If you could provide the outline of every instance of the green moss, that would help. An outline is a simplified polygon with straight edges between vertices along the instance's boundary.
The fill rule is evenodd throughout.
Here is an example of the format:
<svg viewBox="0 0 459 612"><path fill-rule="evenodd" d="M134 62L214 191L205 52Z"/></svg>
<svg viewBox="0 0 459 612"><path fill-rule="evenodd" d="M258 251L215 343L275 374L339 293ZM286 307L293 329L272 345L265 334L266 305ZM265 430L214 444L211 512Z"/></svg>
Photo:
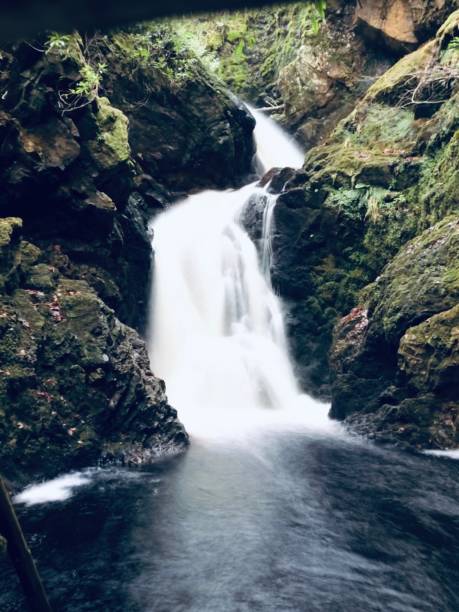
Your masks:
<svg viewBox="0 0 459 612"><path fill-rule="evenodd" d="M259 10L248 10L171 20L171 26L185 45L193 50L208 68L236 92L244 95L249 98L254 98L271 87L281 69L294 58L302 40L316 37L323 15L315 3L295 3L290 5L276 6Z"/></svg>
<svg viewBox="0 0 459 612"><path fill-rule="evenodd" d="M20 218L12 217L5 218L0 218L0 249L4 249L4 248L9 246L13 237L16 232L22 228L22 221Z"/></svg>
<svg viewBox="0 0 459 612"><path fill-rule="evenodd" d="M394 100L400 95L400 91L405 89L410 83L410 76L424 69L427 64L435 56L436 48L435 40L427 43L412 53L405 56L379 78L369 89L363 101L368 102L379 100L389 101L389 99Z"/></svg>
<svg viewBox="0 0 459 612"><path fill-rule="evenodd" d="M304 168L311 173L311 182L316 183L327 183L337 187L349 187L354 188L359 182L366 183L373 183L384 186L390 184L392 180L394 169L399 159L394 151L380 151L376 148L356 146L349 141L344 144L340 142L320 146L310 150L306 155Z"/></svg>
<svg viewBox="0 0 459 612"><path fill-rule="evenodd" d="M457 211L459 204L459 130L456 130L448 144L436 152L433 158L424 165L420 181L416 191L422 208L422 216L420 220L420 228L424 228L436 222L451 212Z"/></svg>
<svg viewBox="0 0 459 612"><path fill-rule="evenodd" d="M459 304L452 308L435 315L418 325L410 328L401 339L398 355L400 369L409 377L411 384L421 391L435 391L450 387L456 387L457 379L457 373L459 369Z"/></svg>
<svg viewBox="0 0 459 612"><path fill-rule="evenodd" d="M35 333L42 329L45 321L45 318L40 309L33 301L29 291L22 289L18 289L14 294L12 298L12 304L15 310L22 322L26 330L30 330L31 333Z"/></svg>
<svg viewBox="0 0 459 612"><path fill-rule="evenodd" d="M459 292L459 264L458 267L454 267L446 271L443 277L443 281L448 290L448 291Z"/></svg>
<svg viewBox="0 0 459 612"><path fill-rule="evenodd" d="M97 100L98 107L96 118L98 131L98 135L96 139L90 142L88 146L93 157L103 169L108 169L114 167L128 160L131 152L128 137L128 120L122 111L112 106L107 98L102 97Z"/></svg>
<svg viewBox="0 0 459 612"><path fill-rule="evenodd" d="M29 242L25 241L21 241L20 246L20 253L21 269L26 272L27 272L32 265L36 263L41 253L40 249L35 245Z"/></svg>
<svg viewBox="0 0 459 612"><path fill-rule="evenodd" d="M412 321L418 321L437 312L453 307L459 301L459 283L457 283L457 261L459 261L459 218L454 215L446 218L406 244L388 265L374 287L372 299L373 320L383 329L390 342L397 341Z"/></svg>
<svg viewBox="0 0 459 612"><path fill-rule="evenodd" d="M365 213L365 208L362 199L362 190L341 188L342 189L332 189L328 198L326 205L332 208L336 208L343 216L351 220L356 221L362 220Z"/></svg>
<svg viewBox="0 0 459 612"><path fill-rule="evenodd" d="M44 291L48 291L53 289L56 283L57 274L56 270L47 264L42 263L33 266L30 270L26 285L30 288Z"/></svg>
<svg viewBox="0 0 459 612"><path fill-rule="evenodd" d="M335 137L345 143L351 143L355 146L370 147L382 152L386 151L392 154L400 154L410 150L415 143L417 132L415 126L414 111L376 103L368 106L360 106L343 122L339 126L335 132Z"/></svg>

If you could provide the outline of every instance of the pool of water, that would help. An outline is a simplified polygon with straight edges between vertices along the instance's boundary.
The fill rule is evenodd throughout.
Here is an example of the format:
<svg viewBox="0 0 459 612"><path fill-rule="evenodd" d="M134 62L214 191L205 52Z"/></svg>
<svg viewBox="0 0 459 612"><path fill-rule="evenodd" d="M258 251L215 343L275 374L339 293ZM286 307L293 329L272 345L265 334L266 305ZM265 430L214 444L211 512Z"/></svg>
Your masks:
<svg viewBox="0 0 459 612"><path fill-rule="evenodd" d="M48 492L33 491L18 500L19 513L56 611L221 612L270 611L411 611L454 612L459 610L459 462L449 458L412 454L379 448L356 439L290 430L266 433L259 438L212 443L196 439L187 453L141 470L115 469L88 470L48 488ZM0 562L0 611L11 612L26 609L11 566L4 560Z"/></svg>

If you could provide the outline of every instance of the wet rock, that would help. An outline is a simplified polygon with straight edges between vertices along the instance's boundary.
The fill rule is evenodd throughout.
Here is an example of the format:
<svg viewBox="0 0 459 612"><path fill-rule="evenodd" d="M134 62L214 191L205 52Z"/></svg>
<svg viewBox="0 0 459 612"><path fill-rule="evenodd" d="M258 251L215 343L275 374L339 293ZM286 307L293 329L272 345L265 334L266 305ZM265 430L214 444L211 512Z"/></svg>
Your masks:
<svg viewBox="0 0 459 612"><path fill-rule="evenodd" d="M302 171L294 175L284 186L273 215L272 260L272 283L286 302L288 331L292 350L303 385L310 392L324 396L329 392L329 354L335 322L359 305L368 305L381 284L370 285L407 242L457 210L459 188L458 149L458 93L455 87L441 92L441 103L432 115L419 117L417 109L420 104L407 102L412 94L411 74L443 69L450 56L448 46L457 25L457 12L452 14L433 40L402 59L376 81L324 144L315 147L307 153ZM411 286L393 308L402 311L418 298L417 290ZM417 264L407 256L394 274L402 280ZM396 351L387 356L383 347L381 361L392 373L396 368ZM431 286L427 278L420 282L421 292ZM451 303L442 303L440 309L454 306L454 296ZM426 91L419 98L428 100L430 94ZM420 321L413 311L413 326ZM395 343L401 338L397 330ZM377 390L383 392L383 381ZM341 402L337 396L335 406Z"/></svg>
<svg viewBox="0 0 459 612"><path fill-rule="evenodd" d="M100 51L105 54L105 59L109 68L104 78L104 86L113 104L129 118L129 138L134 156L146 174L150 175L175 192L179 193L191 188L215 187L220 188L240 184L250 171L254 148L252 134L255 123L244 104L231 95L205 71L193 55L184 50L175 52L175 43L171 41L172 32L164 27L155 52L158 56L156 60L133 68L132 57L123 53L126 43L125 38L114 35L110 47L115 51L107 53L107 46L102 45ZM167 70L160 69L161 63L170 64Z"/></svg>
<svg viewBox="0 0 459 612"><path fill-rule="evenodd" d="M429 229L407 244L389 264L373 286L370 301L373 325L377 326L380 334L388 344L396 345L407 329L440 312L454 307L459 299L459 278L457 272L457 262L459 258L459 220L454 216L445 219Z"/></svg>
<svg viewBox="0 0 459 612"><path fill-rule="evenodd" d="M459 378L459 304L450 309L436 314L417 326L410 327L401 339L398 351L398 366L412 386L420 392L427 392L434 391L457 400L457 382Z"/></svg>
<svg viewBox="0 0 459 612"><path fill-rule="evenodd" d="M458 315L459 288L456 270L459 253L459 223L457 217L448 217L407 244L389 264L368 292L368 310L360 308L354 310L339 322L335 331L330 360L333 392L332 416L346 420L351 426L385 440L402 441L418 447L453 448L459 444L458 425L459 396L456 381L459 370Z"/></svg>
<svg viewBox="0 0 459 612"><path fill-rule="evenodd" d="M128 138L128 119L120 110L112 106L107 98L103 97L97 99L97 110L94 116L96 124L96 137L88 142L86 146L88 147L91 157L101 169L110 169L119 165L128 160L131 154L131 151Z"/></svg>
<svg viewBox="0 0 459 612"><path fill-rule="evenodd" d="M62 37L61 44L51 48L46 37L33 46L19 42L0 56L2 96L0 114L0 351L0 460L3 471L14 477L22 473L47 474L100 460L141 463L183 448L189 440L166 396L164 383L151 372L145 343L132 327L145 328L151 261L151 240L146 229L149 219L172 200L171 193L203 187L236 185L251 168L253 119L243 105L229 96L206 72L195 57L168 47L169 37L146 64L138 56L133 67L131 48L119 46L120 37L131 42L132 32L82 37L76 33ZM84 83L99 70L93 59L107 56L107 69L96 90L85 95Z"/></svg>
<svg viewBox="0 0 459 612"><path fill-rule="evenodd" d="M0 299L0 349L1 365L0 400L1 407L0 430L2 471L13 477L22 472L38 474L53 473L72 466L92 463L108 455L114 460L139 463L152 460L164 452L177 452L187 444L187 436L177 418L176 412L168 405L164 383L152 374L144 342L135 331L121 323L85 281L61 277L56 269L43 262L32 266L24 281L26 289L19 287Z"/></svg>

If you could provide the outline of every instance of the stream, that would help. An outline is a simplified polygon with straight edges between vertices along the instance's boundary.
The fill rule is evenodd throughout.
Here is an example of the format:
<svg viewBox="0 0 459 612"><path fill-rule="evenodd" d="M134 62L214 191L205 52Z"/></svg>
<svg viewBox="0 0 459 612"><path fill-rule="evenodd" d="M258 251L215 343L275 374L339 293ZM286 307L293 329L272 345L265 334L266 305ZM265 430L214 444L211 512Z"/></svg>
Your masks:
<svg viewBox="0 0 459 612"><path fill-rule="evenodd" d="M456 612L459 608L459 464L453 456L418 454L378 447L351 435L327 417L328 406L310 398L299 389L289 355L282 305L269 283L270 236L275 196L253 183L236 191L196 193L171 207L151 223L155 260L149 339L152 370L166 381L169 398L192 437L188 452L140 469L91 468L28 487L14 499L55 611L167 612L408 611ZM255 111L258 166L266 170L273 166L300 167L303 154L275 124ZM11 612L25 609L16 577L6 560L0 560L0 611ZM255 201L264 203L262 241L258 251L239 221L246 205Z"/></svg>

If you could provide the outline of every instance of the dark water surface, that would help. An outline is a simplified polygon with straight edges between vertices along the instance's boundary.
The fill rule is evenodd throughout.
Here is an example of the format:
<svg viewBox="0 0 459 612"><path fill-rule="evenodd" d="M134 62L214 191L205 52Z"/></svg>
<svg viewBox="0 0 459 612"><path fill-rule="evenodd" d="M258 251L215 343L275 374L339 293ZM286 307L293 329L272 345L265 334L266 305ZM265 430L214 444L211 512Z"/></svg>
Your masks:
<svg viewBox="0 0 459 612"><path fill-rule="evenodd" d="M167 460L146 470L101 470L93 473L89 483L76 489L69 500L18 508L56 611L223 612L263 611L459 611L459 462L450 459L402 453L343 438L312 436L301 432L267 435L261 444L206 445L195 441L187 454ZM0 611L7 612L26 609L10 567L4 560L0 564Z"/></svg>

